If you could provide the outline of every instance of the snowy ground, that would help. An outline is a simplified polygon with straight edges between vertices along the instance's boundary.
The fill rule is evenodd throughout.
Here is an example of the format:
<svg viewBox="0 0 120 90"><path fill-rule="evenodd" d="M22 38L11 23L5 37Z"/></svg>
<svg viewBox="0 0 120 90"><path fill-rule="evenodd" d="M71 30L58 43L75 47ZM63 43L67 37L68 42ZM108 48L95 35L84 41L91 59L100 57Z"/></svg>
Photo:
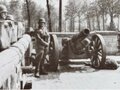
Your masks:
<svg viewBox="0 0 120 90"><path fill-rule="evenodd" d="M35 89L40 90L114 90L112 89L116 90L120 90L120 68L119 68L116 70L98 70L94 69L89 66L81 65L68 65L70 66L65 66L59 67L59 71L57 72L48 72L50 73L46 76L42 76L39 78L35 78L31 75L28 75L28 76L32 81L32 90L37 90ZM110 56L110 58L118 60L120 60L120 57L112 56Z"/></svg>

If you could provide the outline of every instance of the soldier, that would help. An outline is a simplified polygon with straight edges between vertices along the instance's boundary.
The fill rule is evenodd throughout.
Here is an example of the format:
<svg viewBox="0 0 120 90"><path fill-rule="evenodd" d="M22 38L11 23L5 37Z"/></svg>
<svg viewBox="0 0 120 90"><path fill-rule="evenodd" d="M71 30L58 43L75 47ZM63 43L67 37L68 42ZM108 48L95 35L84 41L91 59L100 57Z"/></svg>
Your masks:
<svg viewBox="0 0 120 90"><path fill-rule="evenodd" d="M0 5L0 26L1 30L0 31L1 32L0 39L0 43L1 41L0 46L0 52L10 47L10 38L8 34L8 26L9 28L7 21L6 23L7 11L8 13L6 6L5 6L1 4Z"/></svg>
<svg viewBox="0 0 120 90"><path fill-rule="evenodd" d="M110 69L115 70L119 67L117 61L113 59L107 58L106 57L106 61L103 67L101 68L104 69Z"/></svg>
<svg viewBox="0 0 120 90"><path fill-rule="evenodd" d="M0 5L0 20L5 20L7 16L7 10L6 6L2 5Z"/></svg>
<svg viewBox="0 0 120 90"><path fill-rule="evenodd" d="M44 67L44 62L46 54L46 50L49 44L49 35L45 26L45 19L44 18L40 18L38 22L38 28L35 32L37 33L35 33L36 41L36 47L35 45L36 51L36 60L35 64L36 62L35 69L35 77L38 77L37 73L38 67L39 69L39 75L45 75L49 74L45 72Z"/></svg>
<svg viewBox="0 0 120 90"><path fill-rule="evenodd" d="M116 60L108 58L106 58L106 60L104 64L104 65L101 66L100 69L107 69L116 70L119 66ZM85 63L85 65L93 67L91 62L87 63Z"/></svg>
<svg viewBox="0 0 120 90"><path fill-rule="evenodd" d="M7 14L6 20L10 20L8 21L9 27L10 27L8 32L9 32L10 39L11 45L15 43L17 40L17 29L15 23L14 16L9 14L8 16Z"/></svg>

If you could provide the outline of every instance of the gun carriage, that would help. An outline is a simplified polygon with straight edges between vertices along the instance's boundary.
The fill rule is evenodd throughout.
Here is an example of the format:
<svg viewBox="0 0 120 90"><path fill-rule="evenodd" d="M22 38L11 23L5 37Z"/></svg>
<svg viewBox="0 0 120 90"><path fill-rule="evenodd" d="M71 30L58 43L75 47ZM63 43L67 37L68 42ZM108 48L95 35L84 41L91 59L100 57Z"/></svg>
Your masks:
<svg viewBox="0 0 120 90"><path fill-rule="evenodd" d="M61 62L62 61L69 61L69 59L72 59L77 57L80 58L78 57L85 58L89 58L91 59L91 63L93 67L98 68L102 67L105 62L106 58L106 52L105 43L103 38L100 34L92 33L94 32L89 33L91 32L87 29L84 29L84 30L75 35L71 36L73 37L68 39L63 39L62 42L63 47L62 52Z"/></svg>

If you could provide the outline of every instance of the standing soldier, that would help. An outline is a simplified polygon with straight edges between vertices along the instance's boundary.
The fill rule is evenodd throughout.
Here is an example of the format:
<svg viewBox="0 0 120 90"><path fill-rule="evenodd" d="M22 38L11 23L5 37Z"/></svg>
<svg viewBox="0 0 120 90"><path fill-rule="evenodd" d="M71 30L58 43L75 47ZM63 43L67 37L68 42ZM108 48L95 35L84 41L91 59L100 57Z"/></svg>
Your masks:
<svg viewBox="0 0 120 90"><path fill-rule="evenodd" d="M6 6L0 4L0 29L1 27L0 34L0 43L1 41L0 46L0 52L10 47L10 38L8 34L8 28L9 30L8 26L9 28L8 22L6 22L7 13L7 9Z"/></svg>
<svg viewBox="0 0 120 90"><path fill-rule="evenodd" d="M0 5L0 20L5 20L7 16L7 10L6 6L2 5Z"/></svg>
<svg viewBox="0 0 120 90"><path fill-rule="evenodd" d="M8 14L6 20L9 20L9 26L10 28L8 32L9 32L10 39L11 41L11 45L15 43L16 41L17 43L17 25L14 23L16 23L14 17L14 16L9 14L9 16Z"/></svg>
<svg viewBox="0 0 120 90"><path fill-rule="evenodd" d="M46 50L49 44L49 35L47 31L47 28L45 27L46 23L45 25L45 19L44 18L40 18L38 22L38 28L35 32L37 33L35 34L36 40L36 47L35 45L36 51L36 60L35 64L36 62L35 69L35 77L39 77L37 74L38 68L39 70L39 75L45 75L49 74L45 72L44 68L44 64L46 52Z"/></svg>

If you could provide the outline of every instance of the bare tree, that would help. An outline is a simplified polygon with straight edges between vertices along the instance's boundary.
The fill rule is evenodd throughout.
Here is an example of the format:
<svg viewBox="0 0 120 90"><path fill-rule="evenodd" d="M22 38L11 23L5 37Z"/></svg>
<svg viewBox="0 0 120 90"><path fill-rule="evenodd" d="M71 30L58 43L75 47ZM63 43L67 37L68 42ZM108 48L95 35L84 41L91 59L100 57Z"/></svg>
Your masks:
<svg viewBox="0 0 120 90"><path fill-rule="evenodd" d="M87 29L88 27L91 31L92 30L91 25L91 15L92 17L91 13L91 9L88 7L90 7L87 3L86 1L85 8L85 15L84 13L87 24Z"/></svg>
<svg viewBox="0 0 120 90"><path fill-rule="evenodd" d="M43 16L42 14L44 13L44 9L39 6L33 1L31 0L26 0L28 1L23 3L23 7L22 14L25 21L28 21L28 25L26 26L36 28L36 24L37 24L39 18Z"/></svg>
<svg viewBox="0 0 120 90"><path fill-rule="evenodd" d="M77 15L76 16L77 12L77 7L75 1L76 0L69 0L68 3L65 8L66 8L66 12L65 15L70 21L70 28L69 26L70 30L71 31L73 32L75 28L74 21L75 23L75 18Z"/></svg>
<svg viewBox="0 0 120 90"><path fill-rule="evenodd" d="M49 27L49 31L52 32L51 21L51 15L49 3L49 0L46 0L48 13L48 19Z"/></svg>
<svg viewBox="0 0 120 90"><path fill-rule="evenodd" d="M59 30L61 33L62 29L62 0L59 0Z"/></svg>
<svg viewBox="0 0 120 90"><path fill-rule="evenodd" d="M55 5L50 4L49 7L50 7L51 17L51 25L52 31L59 31L60 32L58 28L58 19L59 19L57 11L55 7L53 6ZM44 15L45 18L48 22L48 11L46 11ZM48 25L49 26L49 22L47 23ZM48 28L49 28L50 27L48 27Z"/></svg>
<svg viewBox="0 0 120 90"><path fill-rule="evenodd" d="M30 13L29 5L30 1L26 0L27 13L29 14L27 14L28 18L28 26L29 28L31 24Z"/></svg>
<svg viewBox="0 0 120 90"><path fill-rule="evenodd" d="M106 0L102 1L104 0L98 0L97 3L98 6L100 10L99 12L101 16L102 14L102 19L103 23L102 21L103 26L103 30L105 30L105 16L107 13L107 8L106 3L103 2Z"/></svg>
<svg viewBox="0 0 120 90"><path fill-rule="evenodd" d="M77 10L78 22L79 23L78 28L79 32L81 29L81 25L82 21L81 23L81 17L85 14L86 10L86 2L83 3L83 5L80 1L77 5Z"/></svg>
<svg viewBox="0 0 120 90"><path fill-rule="evenodd" d="M100 30L100 10L98 4L97 6L97 2L93 2L92 4L91 2L91 9L90 7L92 14L93 19L94 23L93 21L93 28L99 30ZM95 21L94 20L96 19L97 24L97 28L95 25Z"/></svg>
<svg viewBox="0 0 120 90"><path fill-rule="evenodd" d="M115 15L118 19L118 26L117 27L119 31L120 25L119 27L120 23L120 4L116 9L116 15ZM119 4L120 2L120 1L118 2Z"/></svg>
<svg viewBox="0 0 120 90"><path fill-rule="evenodd" d="M15 16L14 17L14 18L19 21L19 20L23 20L21 19L23 18L21 14L22 12L22 5L20 1L16 0L11 0L9 6L9 13Z"/></svg>
<svg viewBox="0 0 120 90"><path fill-rule="evenodd" d="M109 14L111 18L110 24L110 28L111 30L115 30L116 28L114 24L113 17L114 19L114 15L118 14L118 13L120 10L119 11L120 7L120 1L118 0L111 0L109 1L108 2L108 8ZM118 10L118 8L119 8L119 9Z"/></svg>
<svg viewBox="0 0 120 90"><path fill-rule="evenodd" d="M101 10L101 12L103 14L103 19L104 19L104 15L107 14L110 16L110 26L109 27L110 30L115 30L116 29L116 27L115 28L114 21L113 20L114 20L114 15L116 15L118 9L117 9L120 6L120 1L119 0L104 0L104 1L103 0L98 0L98 4ZM103 29L104 29L104 26L103 26ZM104 20L103 21L104 21ZM103 22L104 23L104 22Z"/></svg>

